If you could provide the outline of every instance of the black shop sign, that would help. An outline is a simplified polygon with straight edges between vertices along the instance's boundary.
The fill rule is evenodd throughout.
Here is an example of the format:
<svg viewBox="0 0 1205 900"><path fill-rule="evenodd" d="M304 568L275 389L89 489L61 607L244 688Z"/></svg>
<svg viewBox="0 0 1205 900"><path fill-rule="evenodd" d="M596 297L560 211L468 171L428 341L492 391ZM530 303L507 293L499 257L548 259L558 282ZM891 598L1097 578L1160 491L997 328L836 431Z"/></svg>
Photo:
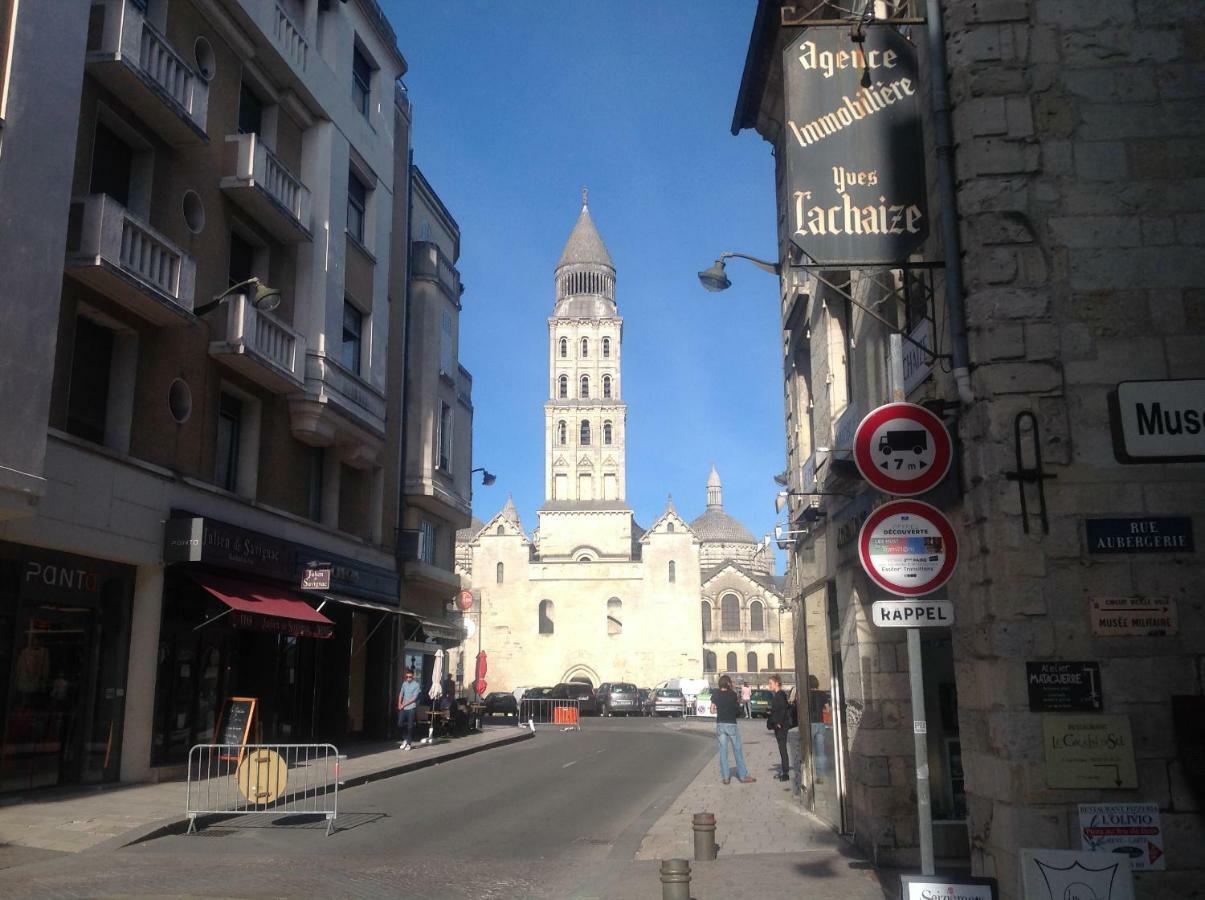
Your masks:
<svg viewBox="0 0 1205 900"><path fill-rule="evenodd" d="M1195 550L1192 521L1189 517L1134 517L1126 518L1085 519L1085 530L1087 547L1089 554L1146 553L1189 553Z"/></svg>
<svg viewBox="0 0 1205 900"><path fill-rule="evenodd" d="M1098 712L1104 709L1099 662L1027 661L1026 667L1029 707L1032 712Z"/></svg>
<svg viewBox="0 0 1205 900"><path fill-rule="evenodd" d="M899 264L923 244L929 229L917 59L914 45L889 25L872 25L864 28L865 40L856 44L847 28L819 27L806 29L784 49L783 63L785 84L787 201L791 240L816 263Z"/></svg>

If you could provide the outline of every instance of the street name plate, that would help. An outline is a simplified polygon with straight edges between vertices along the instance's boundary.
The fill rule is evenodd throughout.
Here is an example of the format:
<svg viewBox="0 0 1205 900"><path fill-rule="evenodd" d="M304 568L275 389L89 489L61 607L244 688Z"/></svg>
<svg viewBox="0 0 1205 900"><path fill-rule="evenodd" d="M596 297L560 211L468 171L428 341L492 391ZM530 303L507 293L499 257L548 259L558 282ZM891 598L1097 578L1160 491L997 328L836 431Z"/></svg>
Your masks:
<svg viewBox="0 0 1205 900"><path fill-rule="evenodd" d="M1085 519L1085 534L1088 552L1092 554L1143 553L1191 553L1195 548L1191 517L1146 517Z"/></svg>
<svg viewBox="0 0 1205 900"><path fill-rule="evenodd" d="M1166 636L1178 633L1178 614L1176 601L1172 599L1112 598L1092 598L1091 603L1091 625L1093 633L1099 636Z"/></svg>
<svg viewBox="0 0 1205 900"><path fill-rule="evenodd" d="M1130 721L1126 715L1052 715L1043 715L1043 722L1047 785L1052 788L1091 789L1136 789L1138 785Z"/></svg>
<svg viewBox="0 0 1205 900"><path fill-rule="evenodd" d="M949 600L883 600L874 602L872 606L872 616L874 624L880 627L948 627L954 624L954 606Z"/></svg>
<svg viewBox="0 0 1205 900"><path fill-rule="evenodd" d="M1032 712L1068 712L1072 711L1099 712L1103 707L1100 667L1098 662L1026 661L1026 667L1029 707Z"/></svg>

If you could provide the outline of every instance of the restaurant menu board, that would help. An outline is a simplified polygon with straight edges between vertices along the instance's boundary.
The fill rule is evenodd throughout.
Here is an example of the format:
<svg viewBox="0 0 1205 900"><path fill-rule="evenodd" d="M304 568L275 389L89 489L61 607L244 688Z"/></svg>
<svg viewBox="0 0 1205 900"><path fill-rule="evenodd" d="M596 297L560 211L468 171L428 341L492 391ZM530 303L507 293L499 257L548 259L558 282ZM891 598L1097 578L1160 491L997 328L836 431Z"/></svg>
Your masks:
<svg viewBox="0 0 1205 900"><path fill-rule="evenodd" d="M225 702L217 724L214 743L242 748L247 742L253 722L258 698L240 697L228 697ZM223 759L237 759L238 755L233 756L223 755Z"/></svg>

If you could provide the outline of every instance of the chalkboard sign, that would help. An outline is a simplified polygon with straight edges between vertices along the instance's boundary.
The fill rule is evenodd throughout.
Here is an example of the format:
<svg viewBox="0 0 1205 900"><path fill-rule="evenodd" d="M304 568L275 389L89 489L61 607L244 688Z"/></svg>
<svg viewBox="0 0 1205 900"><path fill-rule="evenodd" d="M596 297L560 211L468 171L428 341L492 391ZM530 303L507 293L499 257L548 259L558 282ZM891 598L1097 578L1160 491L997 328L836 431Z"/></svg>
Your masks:
<svg viewBox="0 0 1205 900"><path fill-rule="evenodd" d="M238 759L241 754L241 748L246 744L254 718L257 699L245 697L228 697L225 701L215 732L215 743L222 745L232 745L240 748L240 754L235 756L223 755L221 759Z"/></svg>

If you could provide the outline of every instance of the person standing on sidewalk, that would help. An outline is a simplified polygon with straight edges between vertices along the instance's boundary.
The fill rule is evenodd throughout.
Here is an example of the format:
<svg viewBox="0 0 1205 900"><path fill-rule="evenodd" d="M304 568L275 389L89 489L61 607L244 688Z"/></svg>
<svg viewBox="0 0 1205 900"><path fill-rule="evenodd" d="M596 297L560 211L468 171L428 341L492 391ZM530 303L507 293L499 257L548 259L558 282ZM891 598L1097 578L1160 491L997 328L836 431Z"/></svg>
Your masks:
<svg viewBox="0 0 1205 900"><path fill-rule="evenodd" d="M787 695L782 689L781 682L778 676L772 674L768 680L772 696L770 710L768 715L779 750L781 766L781 773L775 778L780 781L790 781L790 767L787 749L788 732L792 725L790 714L790 707Z"/></svg>
<svg viewBox="0 0 1205 900"><path fill-rule="evenodd" d="M751 701L752 687L746 682L741 682L741 701L745 719L751 718Z"/></svg>
<svg viewBox="0 0 1205 900"><path fill-rule="evenodd" d="M739 781L743 783L750 783L757 780L748 774L743 752L737 719L739 700L728 675L722 675L719 680L719 690L712 694L711 710L716 716L716 731L721 775L723 784L730 784L730 771L727 756L727 744L732 743L734 763Z"/></svg>
<svg viewBox="0 0 1205 900"><path fill-rule="evenodd" d="M420 686L415 679L413 670L406 668L397 703L398 713L398 727L404 729L404 737L399 749L410 751L416 717L418 700L421 690Z"/></svg>

